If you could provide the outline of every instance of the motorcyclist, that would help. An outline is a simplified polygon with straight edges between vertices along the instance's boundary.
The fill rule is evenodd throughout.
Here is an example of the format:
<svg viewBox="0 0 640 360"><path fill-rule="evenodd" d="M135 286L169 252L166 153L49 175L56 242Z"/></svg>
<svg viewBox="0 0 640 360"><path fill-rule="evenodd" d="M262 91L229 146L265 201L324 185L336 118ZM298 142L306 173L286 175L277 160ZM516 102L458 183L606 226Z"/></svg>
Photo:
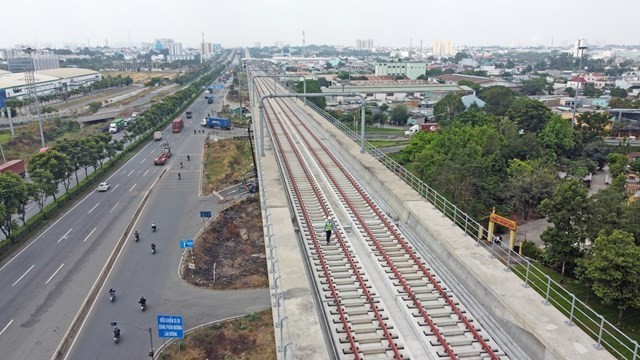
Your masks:
<svg viewBox="0 0 640 360"><path fill-rule="evenodd" d="M120 337L120 329L116 326L115 325L113 329L114 337L115 339L119 339Z"/></svg>
<svg viewBox="0 0 640 360"><path fill-rule="evenodd" d="M187 155L187 160L190 161L190 155Z"/></svg>
<svg viewBox="0 0 640 360"><path fill-rule="evenodd" d="M181 173L178 173L178 179L181 180Z"/></svg>
<svg viewBox="0 0 640 360"><path fill-rule="evenodd" d="M155 243L152 243L151 245L152 253L155 253L156 251L156 247Z"/></svg>
<svg viewBox="0 0 640 360"><path fill-rule="evenodd" d="M139 234L137 230L136 230L134 234L136 242L137 241L139 240Z"/></svg>
<svg viewBox="0 0 640 360"><path fill-rule="evenodd" d="M153 231L155 232L157 228L155 223L151 223L153 224L151 226Z"/></svg>
<svg viewBox="0 0 640 360"><path fill-rule="evenodd" d="M180 168L183 168L183 164L184 163L180 162Z"/></svg>
<svg viewBox="0 0 640 360"><path fill-rule="evenodd" d="M146 302L147 300L143 297L141 297L139 301L139 303L142 309L146 308Z"/></svg>
<svg viewBox="0 0 640 360"><path fill-rule="evenodd" d="M112 288L109 289L109 294L111 299L115 298L115 296L116 290Z"/></svg>

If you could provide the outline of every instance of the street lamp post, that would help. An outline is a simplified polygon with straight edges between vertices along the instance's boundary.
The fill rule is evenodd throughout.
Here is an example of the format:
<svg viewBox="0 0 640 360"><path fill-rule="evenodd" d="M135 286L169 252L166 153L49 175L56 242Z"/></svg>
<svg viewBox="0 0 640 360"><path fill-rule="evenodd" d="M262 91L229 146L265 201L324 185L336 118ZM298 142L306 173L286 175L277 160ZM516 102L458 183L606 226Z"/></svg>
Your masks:
<svg viewBox="0 0 640 360"><path fill-rule="evenodd" d="M580 85L580 74L582 70L582 61L584 52L587 48L587 46L580 46L580 43L578 43L578 54L580 57L579 62L579 66L576 79L577 84L574 99L574 103L571 122L572 129L575 125L575 120L577 108L578 103L577 102Z"/></svg>
<svg viewBox="0 0 640 360"><path fill-rule="evenodd" d="M141 330L146 331L149 333L150 345L150 350L148 354L149 357L153 358L155 354L154 353L154 349L152 337L152 329L151 327L147 328L140 327L136 325L124 322L118 322ZM119 323L117 322L111 322L111 326L114 327Z"/></svg>

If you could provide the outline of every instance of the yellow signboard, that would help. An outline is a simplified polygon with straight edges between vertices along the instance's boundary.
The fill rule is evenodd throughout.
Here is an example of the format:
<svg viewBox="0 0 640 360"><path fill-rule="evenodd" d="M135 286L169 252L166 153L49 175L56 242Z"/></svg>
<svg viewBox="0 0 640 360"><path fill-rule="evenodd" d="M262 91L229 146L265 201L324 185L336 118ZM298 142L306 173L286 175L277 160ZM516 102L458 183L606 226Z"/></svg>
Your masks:
<svg viewBox="0 0 640 360"><path fill-rule="evenodd" d="M500 216L494 213L490 214L490 221L494 222L507 228L513 231L516 231L517 226L517 222L513 220Z"/></svg>

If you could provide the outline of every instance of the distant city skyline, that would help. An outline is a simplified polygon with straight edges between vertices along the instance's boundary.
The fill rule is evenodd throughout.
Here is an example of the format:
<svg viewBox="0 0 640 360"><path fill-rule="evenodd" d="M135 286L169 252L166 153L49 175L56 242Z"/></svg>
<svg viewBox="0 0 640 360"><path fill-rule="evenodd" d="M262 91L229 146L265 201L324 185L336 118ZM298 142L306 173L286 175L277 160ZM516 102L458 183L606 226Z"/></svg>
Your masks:
<svg viewBox="0 0 640 360"><path fill-rule="evenodd" d="M478 1L464 0L436 4L417 0L405 0L400 8L387 1L376 0L362 1L345 1L326 0L320 3L309 3L296 0L237 0L227 6L204 0L184 0L178 3L146 0L135 1L113 0L107 4L74 0L55 2L44 0L36 0L29 2L12 1L2 5L5 36L0 38L0 47L9 48L21 44L42 47L51 46L62 49L66 43L81 46L112 46L147 43L159 38L171 38L185 47L200 48L203 30L206 42L221 43L223 47L252 46L255 42L267 47L279 43L301 46L304 31L306 45L355 46L357 39L371 39L376 47L419 47L421 40L424 48L430 48L435 41L452 41L456 46L546 46L569 47L579 38L586 39L589 44L604 44L633 45L640 44L640 39L635 28L635 18L640 12L640 1L622 0L603 4L594 0L536 1L534 6L507 0ZM602 20L602 6L606 6L607 19L616 18L615 27Z"/></svg>

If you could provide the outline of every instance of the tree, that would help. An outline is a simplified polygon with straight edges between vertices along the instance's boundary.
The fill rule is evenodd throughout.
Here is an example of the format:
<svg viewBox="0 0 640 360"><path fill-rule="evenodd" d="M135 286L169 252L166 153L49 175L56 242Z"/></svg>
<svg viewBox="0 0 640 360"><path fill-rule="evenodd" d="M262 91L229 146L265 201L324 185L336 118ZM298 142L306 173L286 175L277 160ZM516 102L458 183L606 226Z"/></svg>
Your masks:
<svg viewBox="0 0 640 360"><path fill-rule="evenodd" d="M468 108L468 109L461 113L456 115L453 121L457 124L463 125L467 124L475 126L494 125L496 122L496 118L492 115L485 112L474 103Z"/></svg>
<svg viewBox="0 0 640 360"><path fill-rule="evenodd" d="M480 92L481 88L482 89L480 84L477 83L469 80L460 80L458 83L458 85L463 86L467 86L476 91L476 92Z"/></svg>
<svg viewBox="0 0 640 360"><path fill-rule="evenodd" d="M590 160L595 162L597 165L597 169L602 170L605 165L607 161L607 157L610 151L609 146L601 139L586 143L582 151L582 156Z"/></svg>
<svg viewBox="0 0 640 360"><path fill-rule="evenodd" d="M350 78L350 73L346 71L340 71L339 73L338 71L337 77L342 80L346 80Z"/></svg>
<svg viewBox="0 0 640 360"><path fill-rule="evenodd" d="M463 112L466 109L459 95L452 93L450 93L437 102L434 107L434 116L437 121L444 124L451 122L456 115Z"/></svg>
<svg viewBox="0 0 640 360"><path fill-rule="evenodd" d="M610 94L612 97L616 97L624 99L628 96L628 91L619 87L613 88L615 89L610 90Z"/></svg>
<svg viewBox="0 0 640 360"><path fill-rule="evenodd" d="M515 100L506 114L509 118L513 120L518 124L519 128L525 131L525 133L530 132L539 133L544 128L551 117L552 113L550 109L546 107L543 103L537 100L522 97Z"/></svg>
<svg viewBox="0 0 640 360"><path fill-rule="evenodd" d="M581 263L585 268L587 277L591 279L593 292L607 304L614 304L619 308L618 321L618 326L622 318L623 311L630 307L640 308L640 246L636 245L633 235L620 230L614 230L609 234L603 231L596 239L591 254Z"/></svg>
<svg viewBox="0 0 640 360"><path fill-rule="evenodd" d="M30 174L35 169L41 169L45 170L53 176L53 180L57 189L58 184L62 183L66 192L68 192L70 181L70 177L73 171L73 166L68 160L67 156L54 149L49 149L49 150L41 153L35 154L30 161L27 167ZM54 198L55 200L55 194L53 194Z"/></svg>
<svg viewBox="0 0 640 360"><path fill-rule="evenodd" d="M530 80L526 80L522 81L522 85L521 92L526 95L532 96L533 95L545 95L549 84L547 82L545 78L541 77L537 77Z"/></svg>
<svg viewBox="0 0 640 360"><path fill-rule="evenodd" d="M573 132L571 128L571 124L566 120L557 115L553 115L545 127L538 135L538 143L543 147L557 154L565 155L574 148Z"/></svg>
<svg viewBox="0 0 640 360"><path fill-rule="evenodd" d="M637 107L634 103L634 102L624 99L615 97L610 99L608 104L609 108L628 109L638 108Z"/></svg>
<svg viewBox="0 0 640 360"><path fill-rule="evenodd" d="M91 113L95 113L102 107L102 103L100 102L92 102L88 104L89 110Z"/></svg>
<svg viewBox="0 0 640 360"><path fill-rule="evenodd" d="M406 106L404 105L398 105L391 109L389 115L390 121L400 125L405 125L409 116L408 110Z"/></svg>
<svg viewBox="0 0 640 360"><path fill-rule="evenodd" d="M581 113L576 119L577 123L580 127L580 131L587 136L583 136L583 140L587 142L593 141L600 137L607 135L606 127L609 125L611 116L605 112L598 112L588 111L590 112Z"/></svg>
<svg viewBox="0 0 640 360"><path fill-rule="evenodd" d="M509 109L513 103L515 99L515 95L512 90L503 86L493 86L486 89L480 94L480 98L486 102L484 110L489 113L498 116L504 116Z"/></svg>
<svg viewBox="0 0 640 360"><path fill-rule="evenodd" d="M320 85L318 80L314 80L306 79L306 91L309 93L321 93ZM307 100L310 102L323 109L326 107L326 102L325 97L309 97ZM300 94L304 92L304 85L302 81L296 82L295 91Z"/></svg>
<svg viewBox="0 0 640 360"><path fill-rule="evenodd" d="M11 172L7 172L5 173L0 173L0 229L7 239L11 239L11 235L16 226L17 226L15 220L13 220L13 215L18 214L22 204L28 197L26 183L19 175Z"/></svg>
<svg viewBox="0 0 640 360"><path fill-rule="evenodd" d="M575 97L576 93L575 89L574 89L571 87L567 87L566 89L565 87L565 92L566 92L568 96L573 97Z"/></svg>
<svg viewBox="0 0 640 360"><path fill-rule="evenodd" d="M587 188L577 180L573 179L564 182L556 189L551 197L542 201L539 208L541 214L546 217L554 226L547 228L540 236L546 247L545 260L556 267L560 266L562 276L561 283L568 265L573 265L573 260L579 257L581 253L581 249L587 238L587 230L591 218L590 205Z"/></svg>
<svg viewBox="0 0 640 360"><path fill-rule="evenodd" d="M611 153L607 155L607 160L609 167L609 171L612 177L615 178L625 172L625 169L628 164L628 158L624 154L618 153Z"/></svg>
<svg viewBox="0 0 640 360"><path fill-rule="evenodd" d="M583 92L584 96L592 98L602 96L602 90L596 88L594 83L588 83L586 84L585 85L584 90Z"/></svg>
<svg viewBox="0 0 640 360"><path fill-rule="evenodd" d="M516 214L521 215L527 220L532 209L536 209L543 199L550 197L558 182L558 178L555 170L551 165L545 164L537 160L521 161L517 159L513 159L509 163L506 182L504 187L506 199Z"/></svg>

